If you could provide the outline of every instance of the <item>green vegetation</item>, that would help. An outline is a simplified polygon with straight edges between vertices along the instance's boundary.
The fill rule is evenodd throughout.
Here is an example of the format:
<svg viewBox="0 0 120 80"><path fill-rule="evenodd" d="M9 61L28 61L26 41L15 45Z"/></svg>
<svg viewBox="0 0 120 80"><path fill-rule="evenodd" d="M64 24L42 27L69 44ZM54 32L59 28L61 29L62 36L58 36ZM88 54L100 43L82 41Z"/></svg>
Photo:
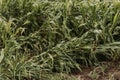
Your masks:
<svg viewBox="0 0 120 80"><path fill-rule="evenodd" d="M0 80L46 80L50 80L51 76L47 76L51 73L56 72L61 74L66 73L73 73L77 71L82 71L82 66L92 66L97 63L103 61L120 61L120 6L119 1L115 0L111 1L111 0L106 1L106 0L101 1L99 0L42 0L0 0ZM57 80L59 79L54 79Z"/></svg>

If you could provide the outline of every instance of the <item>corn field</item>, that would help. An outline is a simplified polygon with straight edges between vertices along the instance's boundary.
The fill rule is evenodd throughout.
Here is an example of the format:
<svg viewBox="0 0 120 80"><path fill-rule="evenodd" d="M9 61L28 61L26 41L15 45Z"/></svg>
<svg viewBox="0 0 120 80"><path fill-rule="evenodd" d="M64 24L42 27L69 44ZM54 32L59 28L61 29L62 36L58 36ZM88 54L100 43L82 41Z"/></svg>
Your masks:
<svg viewBox="0 0 120 80"><path fill-rule="evenodd" d="M51 80L47 77L49 73L64 73L66 74L73 73L76 71L82 71L82 66L93 66L97 63L104 61L120 61L120 1L118 0L61 0L0 0L0 80ZM57 79L50 79L53 80L59 80Z"/></svg>

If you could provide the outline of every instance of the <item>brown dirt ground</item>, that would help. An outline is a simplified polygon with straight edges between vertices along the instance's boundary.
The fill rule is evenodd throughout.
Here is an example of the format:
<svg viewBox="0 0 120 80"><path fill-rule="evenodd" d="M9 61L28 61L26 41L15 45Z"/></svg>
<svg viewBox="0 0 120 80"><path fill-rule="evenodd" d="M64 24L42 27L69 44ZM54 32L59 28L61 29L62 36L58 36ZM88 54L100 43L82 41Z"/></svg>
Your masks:
<svg viewBox="0 0 120 80"><path fill-rule="evenodd" d="M73 75L75 76L79 79L77 80L120 80L120 63L116 62L102 62L101 65L100 65L93 67L89 68L91 67L84 67L82 72L75 74Z"/></svg>

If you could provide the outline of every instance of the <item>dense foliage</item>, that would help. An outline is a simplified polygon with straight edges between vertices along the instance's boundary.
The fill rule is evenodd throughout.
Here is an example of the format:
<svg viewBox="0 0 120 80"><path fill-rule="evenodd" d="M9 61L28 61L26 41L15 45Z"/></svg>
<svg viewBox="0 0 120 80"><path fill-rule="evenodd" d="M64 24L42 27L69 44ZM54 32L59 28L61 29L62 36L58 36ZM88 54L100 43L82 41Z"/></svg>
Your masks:
<svg viewBox="0 0 120 80"><path fill-rule="evenodd" d="M77 70L81 70L81 66L91 66L101 61L120 61L120 2L116 0L110 1L112 0L102 0L104 1L96 0L40 0L0 0L0 80L21 80L25 79L25 78L29 80L35 78L35 80L38 80L45 77L43 74L46 72L56 72L69 73L74 72Z"/></svg>

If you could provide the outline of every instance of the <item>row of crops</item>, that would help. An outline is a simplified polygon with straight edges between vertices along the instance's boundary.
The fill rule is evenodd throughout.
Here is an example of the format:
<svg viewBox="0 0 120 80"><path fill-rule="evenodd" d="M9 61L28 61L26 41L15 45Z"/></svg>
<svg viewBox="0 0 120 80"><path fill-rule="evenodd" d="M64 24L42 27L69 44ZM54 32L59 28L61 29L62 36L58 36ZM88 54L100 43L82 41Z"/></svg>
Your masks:
<svg viewBox="0 0 120 80"><path fill-rule="evenodd" d="M45 78L45 74L54 72L67 73L73 73L76 71L82 71L82 66L91 66L102 61L120 61L120 2L116 0L101 0L103 1L97 0L0 0L0 80L24 80L24 79L28 80L33 79L37 80Z"/></svg>

